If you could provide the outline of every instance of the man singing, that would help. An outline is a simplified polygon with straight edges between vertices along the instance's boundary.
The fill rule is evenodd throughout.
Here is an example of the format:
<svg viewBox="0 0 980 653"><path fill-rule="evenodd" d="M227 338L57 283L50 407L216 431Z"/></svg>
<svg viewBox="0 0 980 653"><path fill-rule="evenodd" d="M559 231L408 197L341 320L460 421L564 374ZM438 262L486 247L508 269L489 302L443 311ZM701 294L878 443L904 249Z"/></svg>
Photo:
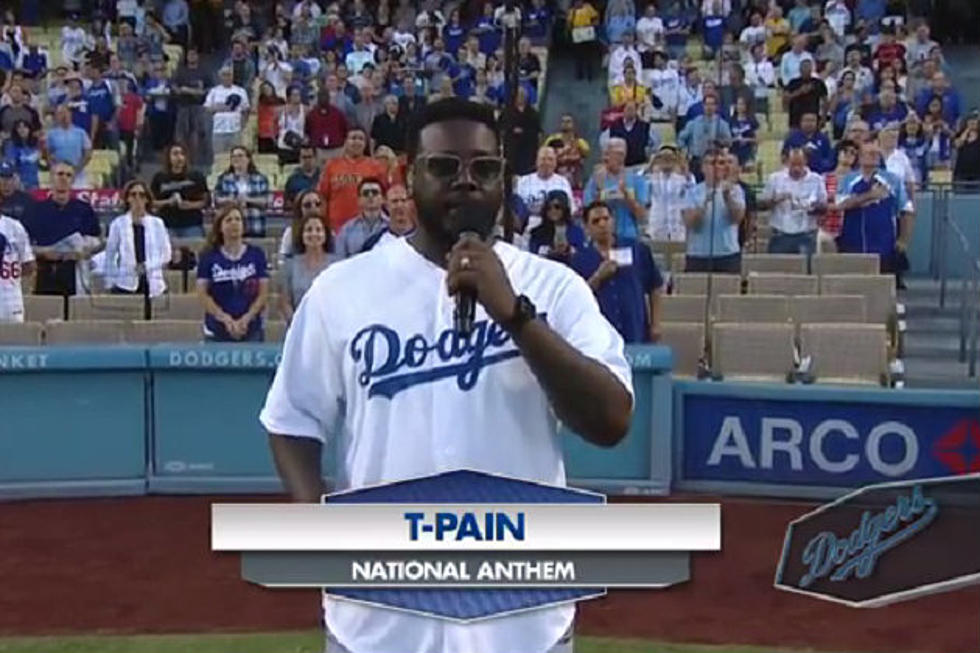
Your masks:
<svg viewBox="0 0 980 653"><path fill-rule="evenodd" d="M621 337L602 316L587 284L566 266L475 234L489 234L503 199L503 162L497 125L491 108L451 97L422 107L409 138L408 151L419 226L409 237L396 239L325 269L299 305L284 345L283 357L260 418L269 433L273 455L284 484L297 502L318 502L324 490L320 466L322 446L328 436L339 438L339 489L353 489L466 467L539 482L566 484L557 420L599 446L613 446L625 436L632 415L632 384ZM571 653L572 605L548 607L476 623L457 623L324 597L327 653ZM473 331L467 339L454 330L454 296L460 289L475 294L477 306Z"/></svg>

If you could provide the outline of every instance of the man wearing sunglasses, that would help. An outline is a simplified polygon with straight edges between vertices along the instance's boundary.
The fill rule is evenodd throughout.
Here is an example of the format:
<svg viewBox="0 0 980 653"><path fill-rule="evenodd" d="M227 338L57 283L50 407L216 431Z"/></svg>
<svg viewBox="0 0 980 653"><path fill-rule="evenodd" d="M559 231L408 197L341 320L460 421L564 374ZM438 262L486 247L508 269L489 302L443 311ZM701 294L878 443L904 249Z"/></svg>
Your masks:
<svg viewBox="0 0 980 653"><path fill-rule="evenodd" d="M260 418L268 432L276 466L296 502L319 502L324 491L320 463L326 437L339 437L342 489L354 489L457 469L468 468L562 486L566 482L558 421L596 445L613 446L626 435L632 412L632 382L621 338L602 316L586 282L567 267L489 237L503 201L503 164L497 123L491 108L454 97L423 106L409 135L410 174L419 227L408 237L397 239L327 268L316 280L293 317L280 364ZM546 607L475 623L458 623L350 602L327 595L324 600L328 653L571 653L574 605ZM470 336L455 331L453 295L464 289L475 294L477 308Z"/></svg>
<svg viewBox="0 0 980 653"><path fill-rule="evenodd" d="M336 253L341 257L346 258L361 252L367 242L388 229L388 219L383 210L384 199L381 181L374 177L368 177L361 180L358 186L358 199L360 211L355 218L345 223L338 233L336 249Z"/></svg>

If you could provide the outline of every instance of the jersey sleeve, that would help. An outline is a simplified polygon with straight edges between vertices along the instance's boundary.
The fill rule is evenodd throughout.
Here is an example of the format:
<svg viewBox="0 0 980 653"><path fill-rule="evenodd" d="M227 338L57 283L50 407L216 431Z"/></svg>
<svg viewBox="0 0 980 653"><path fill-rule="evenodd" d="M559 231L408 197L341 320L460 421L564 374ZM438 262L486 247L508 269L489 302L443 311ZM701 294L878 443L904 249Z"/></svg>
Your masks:
<svg viewBox="0 0 980 653"><path fill-rule="evenodd" d="M572 346L582 354L606 367L622 384L632 396L634 395L631 369L625 357L624 342L621 336L600 312L599 305L586 282L579 276L567 273L567 280L547 320L550 326Z"/></svg>
<svg viewBox="0 0 980 653"><path fill-rule="evenodd" d="M34 262L35 258L26 229L19 222L14 222L14 233L15 237L12 243L22 264L27 263Z"/></svg>
<svg viewBox="0 0 980 653"><path fill-rule="evenodd" d="M258 419L269 433L314 439L324 442L328 433L341 415L344 393L342 370L343 348L330 334L323 307L326 278L320 276L300 303L286 336L281 361Z"/></svg>

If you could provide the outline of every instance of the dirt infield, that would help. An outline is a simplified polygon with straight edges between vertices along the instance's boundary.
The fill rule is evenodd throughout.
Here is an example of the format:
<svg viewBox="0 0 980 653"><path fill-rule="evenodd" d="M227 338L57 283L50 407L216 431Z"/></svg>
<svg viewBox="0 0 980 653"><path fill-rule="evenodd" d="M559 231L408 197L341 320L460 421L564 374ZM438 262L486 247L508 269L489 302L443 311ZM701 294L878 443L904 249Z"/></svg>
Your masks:
<svg viewBox="0 0 980 653"><path fill-rule="evenodd" d="M265 590L240 581L238 555L209 552L209 505L214 501L269 501L269 497L145 497L141 498L35 501L0 504L0 636L104 631L121 633L239 631L310 628L318 623L318 596L315 590ZM723 500L723 552L694 556L692 582L664 591L619 591L581 606L578 630L584 634L705 643L732 643L819 649L830 651L976 653L980 648L980 589L976 588L875 610L855 610L773 590L772 579L786 524L810 508L810 504Z"/></svg>

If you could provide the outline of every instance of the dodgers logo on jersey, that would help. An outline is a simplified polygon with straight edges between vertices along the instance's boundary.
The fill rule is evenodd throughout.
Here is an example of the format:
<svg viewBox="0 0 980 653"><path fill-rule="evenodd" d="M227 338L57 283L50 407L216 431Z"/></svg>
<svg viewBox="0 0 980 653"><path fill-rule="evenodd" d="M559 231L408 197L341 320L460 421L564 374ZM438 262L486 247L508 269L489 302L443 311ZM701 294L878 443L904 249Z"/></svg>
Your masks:
<svg viewBox="0 0 980 653"><path fill-rule="evenodd" d="M446 329L430 343L423 334L414 334L403 341L398 332L382 324L374 324L360 330L351 341L350 352L354 361L364 365L358 376L359 385L368 387L368 397L380 396L389 398L410 387L454 377L458 388L464 391L471 390L476 384L483 368L519 356L519 352L506 331L496 323L484 320L475 323L470 337L465 338L452 329ZM433 366L426 365L432 357L445 364Z"/></svg>

